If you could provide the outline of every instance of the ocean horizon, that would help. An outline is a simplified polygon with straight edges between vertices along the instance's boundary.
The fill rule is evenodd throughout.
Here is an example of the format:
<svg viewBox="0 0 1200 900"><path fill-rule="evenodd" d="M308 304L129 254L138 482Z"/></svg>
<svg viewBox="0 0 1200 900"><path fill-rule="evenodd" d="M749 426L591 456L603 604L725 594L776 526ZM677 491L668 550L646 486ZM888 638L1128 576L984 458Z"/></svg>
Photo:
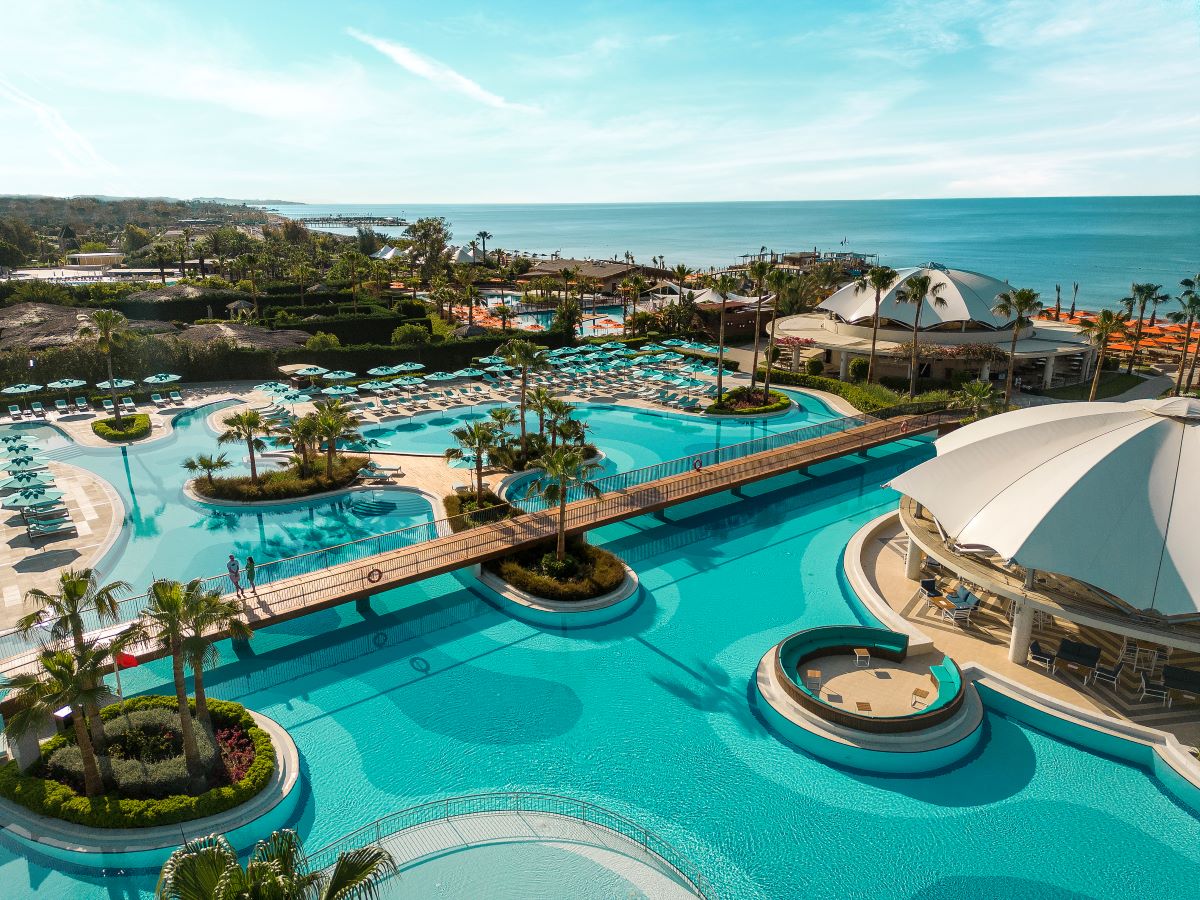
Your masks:
<svg viewBox="0 0 1200 900"><path fill-rule="evenodd" d="M482 229L493 234L488 246L523 252L558 253L565 257L622 258L627 250L642 262L661 254L670 266L682 262L699 269L726 265L758 250L850 250L878 255L880 262L895 267L931 262L981 272L1040 292L1045 303L1054 304L1055 284L1061 285L1065 305L1070 303L1072 282L1080 283L1078 302L1081 308L1115 307L1133 282L1156 282L1174 297L1181 279L1200 272L1200 196L1182 196L942 199L936 200L766 201L577 204L461 204L325 203L270 206L284 215L297 218L333 213L406 217L443 216L450 222L456 243L469 241ZM382 233L397 234L401 229L379 228Z"/></svg>

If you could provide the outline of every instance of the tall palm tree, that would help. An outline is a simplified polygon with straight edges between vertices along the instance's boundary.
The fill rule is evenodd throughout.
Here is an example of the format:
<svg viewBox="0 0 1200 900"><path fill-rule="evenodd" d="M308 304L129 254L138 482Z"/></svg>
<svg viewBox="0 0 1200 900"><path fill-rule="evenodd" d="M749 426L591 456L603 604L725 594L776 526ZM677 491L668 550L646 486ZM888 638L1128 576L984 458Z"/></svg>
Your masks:
<svg viewBox="0 0 1200 900"><path fill-rule="evenodd" d="M473 325L474 310L479 292L475 286L478 275L473 266L463 264L455 267L453 274L461 297L467 308L467 326Z"/></svg>
<svg viewBox="0 0 1200 900"><path fill-rule="evenodd" d="M871 346L868 366L867 383L872 383L876 358L877 337L879 325L879 314L883 292L888 289L897 278L899 274L893 269L886 266L874 266L855 282L855 292L859 293L869 290L874 290L874 313L872 319L872 327Z"/></svg>
<svg viewBox="0 0 1200 900"><path fill-rule="evenodd" d="M1126 374L1131 374L1135 365L1143 330L1143 320L1147 306L1151 306L1151 316L1154 317L1158 305L1171 298L1161 291L1161 285L1146 283L1133 283L1131 287L1131 295L1120 301L1132 320L1136 309L1136 321L1132 344L1132 349L1126 369Z"/></svg>
<svg viewBox="0 0 1200 900"><path fill-rule="evenodd" d="M359 420L340 400L336 399L331 401L319 401L314 405L315 413L314 431L318 439L323 443L326 457L326 477L332 477L334 463L339 442L361 440L361 435L358 430Z"/></svg>
<svg viewBox="0 0 1200 900"><path fill-rule="evenodd" d="M579 273L578 268L565 267L561 267L556 274L562 281L562 295L564 300L569 296L569 284Z"/></svg>
<svg viewBox="0 0 1200 900"><path fill-rule="evenodd" d="M507 330L509 320L513 314L513 309L505 304L499 304L492 308L492 312L500 319L502 330Z"/></svg>
<svg viewBox="0 0 1200 900"><path fill-rule="evenodd" d="M683 298L687 279L694 271L685 264L681 263L672 268L672 274L676 280L678 289L678 293L677 302Z"/></svg>
<svg viewBox="0 0 1200 900"><path fill-rule="evenodd" d="M352 292L352 309L356 314L358 310L359 289L370 270L370 259L364 254L357 250L350 250L342 254L339 261L341 270L350 278Z"/></svg>
<svg viewBox="0 0 1200 900"><path fill-rule="evenodd" d="M485 230L480 230L475 237L480 242L483 259L486 264L487 258L487 249L486 244L488 240L492 239L493 235L489 232Z"/></svg>
<svg viewBox="0 0 1200 900"><path fill-rule="evenodd" d="M199 472L203 472L209 485L213 485L215 472L227 469L232 465L224 452L217 455L200 454L194 457L189 457L180 465L193 475Z"/></svg>
<svg viewBox="0 0 1200 900"><path fill-rule="evenodd" d="M738 284L736 279L728 273L723 273L713 282L713 290L717 292L721 299L719 318L717 390L717 405L723 402L723 380L725 353L725 318L728 296L734 292Z"/></svg>
<svg viewBox="0 0 1200 900"><path fill-rule="evenodd" d="M496 435L499 442L506 443L508 439L507 428L515 423L517 419L517 412L509 406L499 406L491 409L489 413L489 419L496 429Z"/></svg>
<svg viewBox="0 0 1200 900"><path fill-rule="evenodd" d="M282 430L283 435L291 445L297 457L301 476L306 476L311 472L312 456L316 451L319 440L316 415L308 414L303 416L295 417Z"/></svg>
<svg viewBox="0 0 1200 900"><path fill-rule="evenodd" d="M574 405L554 396L546 404L546 429L551 439L550 450L555 449L561 433L560 424L569 420L575 408Z"/></svg>
<svg viewBox="0 0 1200 900"><path fill-rule="evenodd" d="M165 284L165 268L175 257L174 248L170 247L162 242L155 242L150 249L151 260L155 266L159 271L161 284Z"/></svg>
<svg viewBox="0 0 1200 900"><path fill-rule="evenodd" d="M527 450L527 436L526 415L528 395L528 379L531 371L547 369L548 365L544 353L544 348L527 340L514 338L502 345L497 351L505 360L507 365L511 366L520 371L519 409L520 443L522 460L524 464Z"/></svg>
<svg viewBox="0 0 1200 900"><path fill-rule="evenodd" d="M796 281L793 275L780 268L773 268L767 276L767 284L774 293L774 297L764 376L764 397L769 397L775 351L776 333L776 325L786 296Z"/></svg>
<svg viewBox="0 0 1200 900"><path fill-rule="evenodd" d="M274 831L269 838L257 844L243 869L237 853L223 835L213 835L189 841L171 855L162 868L154 896L160 900L296 900L350 900L354 898L378 900L380 885L397 870L394 860L385 849L372 845L341 853L329 872L309 870L300 839L293 830Z"/></svg>
<svg viewBox="0 0 1200 900"><path fill-rule="evenodd" d="M530 391L527 402L529 409L535 412L538 418L538 436L545 436L545 422L549 402L555 399L554 394L547 388L539 385Z"/></svg>
<svg viewBox="0 0 1200 900"><path fill-rule="evenodd" d="M68 569L59 572L58 591L51 593L35 587L26 592L26 601L38 607L18 620L17 627L22 635L27 636L39 627L49 626L48 637L53 646L69 640L76 655L82 655L85 649L85 633L92 628L120 620L119 596L129 591L130 585L122 580L101 584L97 572L89 567L80 570ZM84 711L97 749L103 749L104 737L98 705L87 704ZM94 624L87 621L89 617L94 617Z"/></svg>
<svg viewBox="0 0 1200 900"><path fill-rule="evenodd" d="M112 356L114 348L119 345L120 339L128 324L126 317L116 310L100 309L91 314L91 327L83 329L84 334L95 332L98 347L105 356L111 397L114 409L115 421L119 429L122 420L122 415L114 380Z"/></svg>
<svg viewBox="0 0 1200 900"><path fill-rule="evenodd" d="M1128 334L1129 314L1124 312L1115 312L1107 309L1101 311L1094 320L1081 326L1081 333L1088 337L1092 343L1098 347L1098 356L1095 366L1095 371L1089 395L1089 401L1096 401L1104 362L1109 342L1113 337L1123 337Z"/></svg>
<svg viewBox="0 0 1200 900"><path fill-rule="evenodd" d="M188 633L184 640L184 651L193 674L196 715L204 728L211 734L213 729L204 686L204 667L214 665L219 658L215 645L214 634L225 633L234 640L249 640L253 634L252 629L241 617L241 608L237 602L225 600L218 591L203 591L200 580L193 580L184 588L188 595L186 624Z"/></svg>
<svg viewBox="0 0 1200 900"><path fill-rule="evenodd" d="M218 436L218 444L244 442L247 448L251 473L251 484L258 485L256 461L256 453L265 451L267 445L261 438L273 434L273 426L256 410L248 409L222 419L227 430Z"/></svg>
<svg viewBox="0 0 1200 900"><path fill-rule="evenodd" d="M1188 322L1187 332L1188 336L1184 343L1184 351L1181 357L1180 371L1175 390L1177 396L1180 392L1180 383L1182 379L1182 371L1188 357L1188 351L1190 344L1191 325L1200 320L1200 272L1193 277L1181 279L1180 283L1183 290L1178 299L1184 308L1182 312L1177 312L1169 315L1176 317L1171 320L1178 322L1182 320ZM1186 389L1191 391L1198 358L1200 353L1192 353Z"/></svg>
<svg viewBox="0 0 1200 900"><path fill-rule="evenodd" d="M1042 307L1038 292L1028 288L1021 288L1003 292L997 295L992 307L992 312L1011 321L1013 330L1010 346L1009 362L1003 399L1006 406L1010 403L1016 365L1015 352L1020 330L1027 325Z"/></svg>
<svg viewBox="0 0 1200 900"><path fill-rule="evenodd" d="M897 291L896 298L899 302L913 304L915 308L912 330L912 343L910 361L909 390L908 395L911 399L916 396L919 356L918 345L920 317L926 299L936 308L943 308L947 306L947 301L939 296L946 286L946 282L933 283L930 275L913 275Z"/></svg>
<svg viewBox="0 0 1200 900"><path fill-rule="evenodd" d="M484 461L488 452L496 446L496 426L491 422L475 421L451 431L451 436L458 443L457 447L448 448L445 452L445 458L450 461L471 458L474 465L476 485L476 501L481 508L484 501L484 486L483 477Z"/></svg>
<svg viewBox="0 0 1200 900"><path fill-rule="evenodd" d="M3 685L9 689L8 700L16 709L7 718L6 729L15 736L39 732L58 709L70 706L75 739L81 753L85 795L91 798L102 794L104 789L93 740L85 724L85 707L97 707L104 693L101 674L108 652L89 643L77 651L42 649L37 658L39 671L19 674L7 680Z"/></svg>
<svg viewBox="0 0 1200 900"><path fill-rule="evenodd" d="M618 288L622 301L622 334L628 334L627 322L629 317L628 306L632 304L636 312L638 301L649 285L646 279L639 273L622 280Z"/></svg>
<svg viewBox="0 0 1200 900"><path fill-rule="evenodd" d="M754 284L754 289L758 297L755 314L754 337L751 372L751 391L753 391L758 379L758 363L760 347L761 321L762 308L765 298L765 292L766 280L775 267L765 260L759 259L751 263L748 268L748 274ZM764 393L764 405L768 395Z"/></svg>
<svg viewBox="0 0 1200 900"><path fill-rule="evenodd" d="M527 496L538 495L550 505L558 505L556 549L556 559L561 562L566 556L566 506L573 488L591 496L599 496L601 492L588 479L601 468L599 464L585 459L581 450L564 446L551 451L538 460L537 464L545 474L531 484Z"/></svg>

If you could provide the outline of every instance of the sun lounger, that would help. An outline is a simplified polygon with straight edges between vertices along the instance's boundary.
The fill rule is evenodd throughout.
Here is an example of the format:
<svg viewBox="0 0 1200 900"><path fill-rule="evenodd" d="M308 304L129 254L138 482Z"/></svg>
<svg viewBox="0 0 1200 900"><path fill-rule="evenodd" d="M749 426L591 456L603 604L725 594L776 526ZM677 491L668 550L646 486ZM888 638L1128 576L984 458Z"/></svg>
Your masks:
<svg viewBox="0 0 1200 900"><path fill-rule="evenodd" d="M42 403L38 401L35 401L30 404L31 413L35 416L41 418L46 418L46 411Z"/></svg>
<svg viewBox="0 0 1200 900"><path fill-rule="evenodd" d="M175 390L169 392L169 397L172 403L178 406L184 405L184 401L179 391Z"/></svg>
<svg viewBox="0 0 1200 900"><path fill-rule="evenodd" d="M55 408L59 415L62 416L68 414L70 410L67 401L64 399L59 399L55 401Z"/></svg>
<svg viewBox="0 0 1200 900"><path fill-rule="evenodd" d="M75 524L68 522L49 525L30 525L27 530L31 538L48 537L59 534L78 533Z"/></svg>
<svg viewBox="0 0 1200 900"><path fill-rule="evenodd" d="M1052 672L1055 661L1055 654L1045 649L1036 640L1031 643L1029 650L1029 659L1044 666L1048 672Z"/></svg>
<svg viewBox="0 0 1200 900"><path fill-rule="evenodd" d="M76 410L80 412L90 412L90 406L85 397L77 397L74 402Z"/></svg>
<svg viewBox="0 0 1200 900"><path fill-rule="evenodd" d="M1162 700L1164 707L1170 703L1169 691L1165 684L1161 681L1155 682L1151 682L1147 680L1145 673L1140 673L1140 687L1141 691L1140 700L1144 700L1149 697Z"/></svg>
<svg viewBox="0 0 1200 900"><path fill-rule="evenodd" d="M10 404L8 408L8 412L11 420L16 421L22 420L24 417L24 413L20 406L15 404Z"/></svg>
<svg viewBox="0 0 1200 900"><path fill-rule="evenodd" d="M110 414L114 413L115 409L114 405L111 399L105 398L102 402L103 408L105 412Z"/></svg>
<svg viewBox="0 0 1200 900"><path fill-rule="evenodd" d="M136 406L131 397L121 398L121 405L123 410L130 413L136 413Z"/></svg>
<svg viewBox="0 0 1200 900"><path fill-rule="evenodd" d="M167 405L166 401L162 397L159 393L153 393L150 398L156 407L161 408Z"/></svg>

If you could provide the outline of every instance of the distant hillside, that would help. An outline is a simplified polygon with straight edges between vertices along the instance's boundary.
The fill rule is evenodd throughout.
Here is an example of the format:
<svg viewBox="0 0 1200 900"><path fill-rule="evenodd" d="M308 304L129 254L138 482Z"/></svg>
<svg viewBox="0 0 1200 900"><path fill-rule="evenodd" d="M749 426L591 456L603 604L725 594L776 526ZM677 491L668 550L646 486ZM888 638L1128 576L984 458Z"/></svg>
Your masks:
<svg viewBox="0 0 1200 900"><path fill-rule="evenodd" d="M81 196L72 198L0 195L0 218L23 222L38 230L57 229L67 226L81 233L97 230L112 231L123 229L128 223L147 228L161 228L187 218L210 218L241 223L262 223L267 221L266 213L255 207L239 203L204 200L180 200L164 198L135 198L109 199Z"/></svg>
<svg viewBox="0 0 1200 900"><path fill-rule="evenodd" d="M193 202L205 202L236 205L244 204L254 206L280 206L278 205L298 206L307 205L299 201L276 199L252 199L246 198L240 199L216 197L200 197L193 198Z"/></svg>

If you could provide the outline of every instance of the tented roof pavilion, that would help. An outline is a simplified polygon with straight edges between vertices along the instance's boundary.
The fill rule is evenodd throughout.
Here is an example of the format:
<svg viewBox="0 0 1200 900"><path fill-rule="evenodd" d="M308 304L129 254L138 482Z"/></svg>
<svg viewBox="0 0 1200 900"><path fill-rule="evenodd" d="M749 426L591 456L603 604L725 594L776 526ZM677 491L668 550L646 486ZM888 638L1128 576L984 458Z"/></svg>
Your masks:
<svg viewBox="0 0 1200 900"><path fill-rule="evenodd" d="M1200 400L1177 398L1128 402L1068 403L1022 409L976 422L937 440L937 456L894 479L890 485L925 508L933 516L949 547L993 549L1000 558L1026 569L1066 575L1085 586L1094 586L1092 600L1141 617L1178 622L1200 619Z"/></svg>
<svg viewBox="0 0 1200 900"><path fill-rule="evenodd" d="M950 329L957 330L1000 330L1011 326L1010 321L991 312L998 295L1011 289L1008 283L988 276L965 270L948 268L935 263L928 263L922 266L897 269L897 277L888 288L881 293L879 312L881 327L890 324L912 328L917 305L903 302L898 297L913 276L928 275L932 286L945 285L937 296L945 305L938 305L927 298L921 305L920 330ZM875 314L875 291L871 288L860 290L852 281L817 306L848 323L869 323Z"/></svg>

